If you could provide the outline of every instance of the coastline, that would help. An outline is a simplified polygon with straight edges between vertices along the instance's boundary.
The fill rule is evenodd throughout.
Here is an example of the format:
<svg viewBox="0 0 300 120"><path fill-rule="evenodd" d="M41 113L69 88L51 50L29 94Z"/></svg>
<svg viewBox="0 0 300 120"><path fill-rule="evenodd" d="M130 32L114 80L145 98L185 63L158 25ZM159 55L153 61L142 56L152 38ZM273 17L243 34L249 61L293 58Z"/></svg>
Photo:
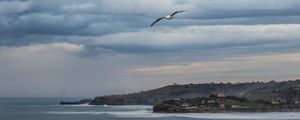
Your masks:
<svg viewBox="0 0 300 120"><path fill-rule="evenodd" d="M181 85L175 84L151 90L134 93L118 95L98 96L93 99L85 99L77 101L61 101L60 105L78 105L82 104L97 105L153 105L153 112L158 113L220 113L243 112L300 112L300 80L299 79L292 81L286 81L278 82L274 81L266 82L233 83L214 83L192 84L187 84Z"/></svg>
<svg viewBox="0 0 300 120"><path fill-rule="evenodd" d="M162 111L153 109L153 113L260 113L277 112L300 112L300 107L296 107L298 108L247 108L229 109L221 109L217 108L211 109L203 109L199 108L189 109L178 109L174 111L175 110L168 110Z"/></svg>

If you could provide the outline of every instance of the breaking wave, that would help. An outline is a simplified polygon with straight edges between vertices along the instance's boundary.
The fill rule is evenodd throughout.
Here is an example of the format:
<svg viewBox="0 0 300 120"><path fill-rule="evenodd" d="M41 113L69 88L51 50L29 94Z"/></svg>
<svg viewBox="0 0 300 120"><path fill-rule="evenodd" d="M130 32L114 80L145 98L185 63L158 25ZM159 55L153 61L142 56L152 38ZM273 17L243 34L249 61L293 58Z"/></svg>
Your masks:
<svg viewBox="0 0 300 120"><path fill-rule="evenodd" d="M224 120L233 119L240 120L238 119L249 120L281 120L285 119L294 120L300 120L300 114L295 112L284 112L262 113L175 113L153 113L152 110L152 106L140 105L118 106L103 105L101 106L96 106L92 108L91 107L87 107L83 109L79 109L82 111L73 111L74 109L66 107L67 109L63 111L51 111L45 112L43 113L49 114L76 115L74 114L96 115L107 115L115 117L132 118L155 118L174 117L186 118L205 119L213 119ZM73 105L76 106L92 106L91 105L84 105Z"/></svg>
<svg viewBox="0 0 300 120"><path fill-rule="evenodd" d="M300 119L300 114L298 113L271 113L178 113L174 114L164 113L154 113L153 114L151 110L137 110L133 111L106 111L79 111L81 112L76 111L58 112L46 112L49 114L81 114L106 115L111 115L116 117L131 118L154 118L173 117L191 118L202 119L225 119L223 120L232 119L237 119L256 120L260 119L269 120L279 120L286 119L293 120Z"/></svg>

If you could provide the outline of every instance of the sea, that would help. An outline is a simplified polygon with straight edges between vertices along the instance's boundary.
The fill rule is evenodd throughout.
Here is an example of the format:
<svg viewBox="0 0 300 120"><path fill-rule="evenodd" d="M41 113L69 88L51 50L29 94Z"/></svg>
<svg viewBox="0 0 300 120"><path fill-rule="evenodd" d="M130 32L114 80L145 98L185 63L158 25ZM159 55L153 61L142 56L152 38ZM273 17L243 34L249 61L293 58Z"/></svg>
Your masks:
<svg viewBox="0 0 300 120"><path fill-rule="evenodd" d="M300 113L292 112L282 112L260 113L184 113L171 114L167 113L152 113L152 106L139 105L123 106L118 106L102 105L98 106L90 105L59 105L59 101L75 101L83 98L0 98L0 120L300 120Z"/></svg>

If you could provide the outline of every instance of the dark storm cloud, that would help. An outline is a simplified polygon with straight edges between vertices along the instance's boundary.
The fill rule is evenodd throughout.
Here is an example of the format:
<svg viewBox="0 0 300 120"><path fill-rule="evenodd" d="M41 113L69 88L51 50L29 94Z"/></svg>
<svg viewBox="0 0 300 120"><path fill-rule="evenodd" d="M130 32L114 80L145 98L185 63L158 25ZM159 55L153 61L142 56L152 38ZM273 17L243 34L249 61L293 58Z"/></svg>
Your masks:
<svg viewBox="0 0 300 120"><path fill-rule="evenodd" d="M231 18L248 17L261 17L278 16L299 16L300 14L300 9L298 8L290 8L286 9L280 10L260 9L247 9L239 11L237 10L209 10L204 13L194 14L194 16L190 16L190 18L201 19L216 19Z"/></svg>
<svg viewBox="0 0 300 120"><path fill-rule="evenodd" d="M300 37L298 34L300 25L292 24L282 25L228 25L200 26L196 27L172 28L163 28L158 31L154 30L148 30L137 32L118 33L97 38L94 38L93 42L89 44L100 46L107 49L111 49L122 53L145 53L168 52L182 52L190 50L211 50L224 48L241 47L247 47L272 45L280 50L282 44L287 44L291 45L300 44L296 41Z"/></svg>
<svg viewBox="0 0 300 120"><path fill-rule="evenodd" d="M0 96L92 96L116 93L123 93L139 91L143 89L151 89L176 82L177 83L224 81L239 81L280 79L284 80L299 77L299 72L300 50L299 46L300 32L300 17L299 0L162 0L0 0ZM162 21L153 27L148 26L158 17L166 15L174 11L184 9L189 11L182 14L178 14L177 18L171 21Z"/></svg>
<svg viewBox="0 0 300 120"><path fill-rule="evenodd" d="M43 0L15 0L11 1L5 0L0 1L0 14L1 18L0 23L0 35L3 36L0 40L1 45L9 45L27 43L34 43L41 40L28 39L24 40L12 40L20 37L36 35L55 36L101 36L114 33L125 32L139 31L142 29L148 29L149 25L156 17L168 14L175 9L189 9L187 13L181 15L178 20L167 23L165 22L160 23L160 25L167 26L171 25L174 26L202 25L243 24L284 24L299 23L299 19L300 9L296 6L300 5L300 2L296 0L289 0L285 1L281 0L268 0L264 2L265 6L258 0L243 0L239 1L231 0L218 1L212 0L202 0L204 1L191 0L186 2L174 0L167 0L161 3L161 1L130 1L114 0L110 1L98 0L89 0L85 1L75 0L57 0L53 1Z"/></svg>

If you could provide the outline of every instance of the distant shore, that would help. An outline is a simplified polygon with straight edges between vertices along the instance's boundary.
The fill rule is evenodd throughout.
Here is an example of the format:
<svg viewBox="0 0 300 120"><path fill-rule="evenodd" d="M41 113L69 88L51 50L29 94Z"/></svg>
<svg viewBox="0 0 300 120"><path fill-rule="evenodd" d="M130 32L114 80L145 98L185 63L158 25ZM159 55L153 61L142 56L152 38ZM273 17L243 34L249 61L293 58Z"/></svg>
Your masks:
<svg viewBox="0 0 300 120"><path fill-rule="evenodd" d="M180 112L184 113L205 112L213 112L211 113L220 112L300 112L300 79L296 80L291 80L278 82L274 81L264 82L255 81L243 83L214 83L192 84L194 83L180 85L175 83L167 86L151 90L127 94L117 95L98 96L93 99L87 99L76 101L61 101L60 104L65 105L77 105L81 104L98 105L153 105L153 112L170 113L175 113Z"/></svg>
<svg viewBox="0 0 300 120"><path fill-rule="evenodd" d="M262 100L258 100L252 101L247 98L243 97L229 96L225 96L222 94L218 94L220 95L212 95L208 97L203 97L188 99L176 99L164 101L162 103L154 105L153 110L153 112L162 113L219 113L240 112L300 112L300 105L294 103L290 101L286 101L282 99L279 102L275 101L271 102Z"/></svg>
<svg viewBox="0 0 300 120"><path fill-rule="evenodd" d="M300 107L293 107L281 108L277 108L273 107L275 108L237 108L229 109L213 108L209 109L197 108L184 109L186 108L178 109L171 109L163 110L155 109L154 107L153 112L156 113L248 113L246 112L252 113L259 112L257 113L270 112L300 112Z"/></svg>

